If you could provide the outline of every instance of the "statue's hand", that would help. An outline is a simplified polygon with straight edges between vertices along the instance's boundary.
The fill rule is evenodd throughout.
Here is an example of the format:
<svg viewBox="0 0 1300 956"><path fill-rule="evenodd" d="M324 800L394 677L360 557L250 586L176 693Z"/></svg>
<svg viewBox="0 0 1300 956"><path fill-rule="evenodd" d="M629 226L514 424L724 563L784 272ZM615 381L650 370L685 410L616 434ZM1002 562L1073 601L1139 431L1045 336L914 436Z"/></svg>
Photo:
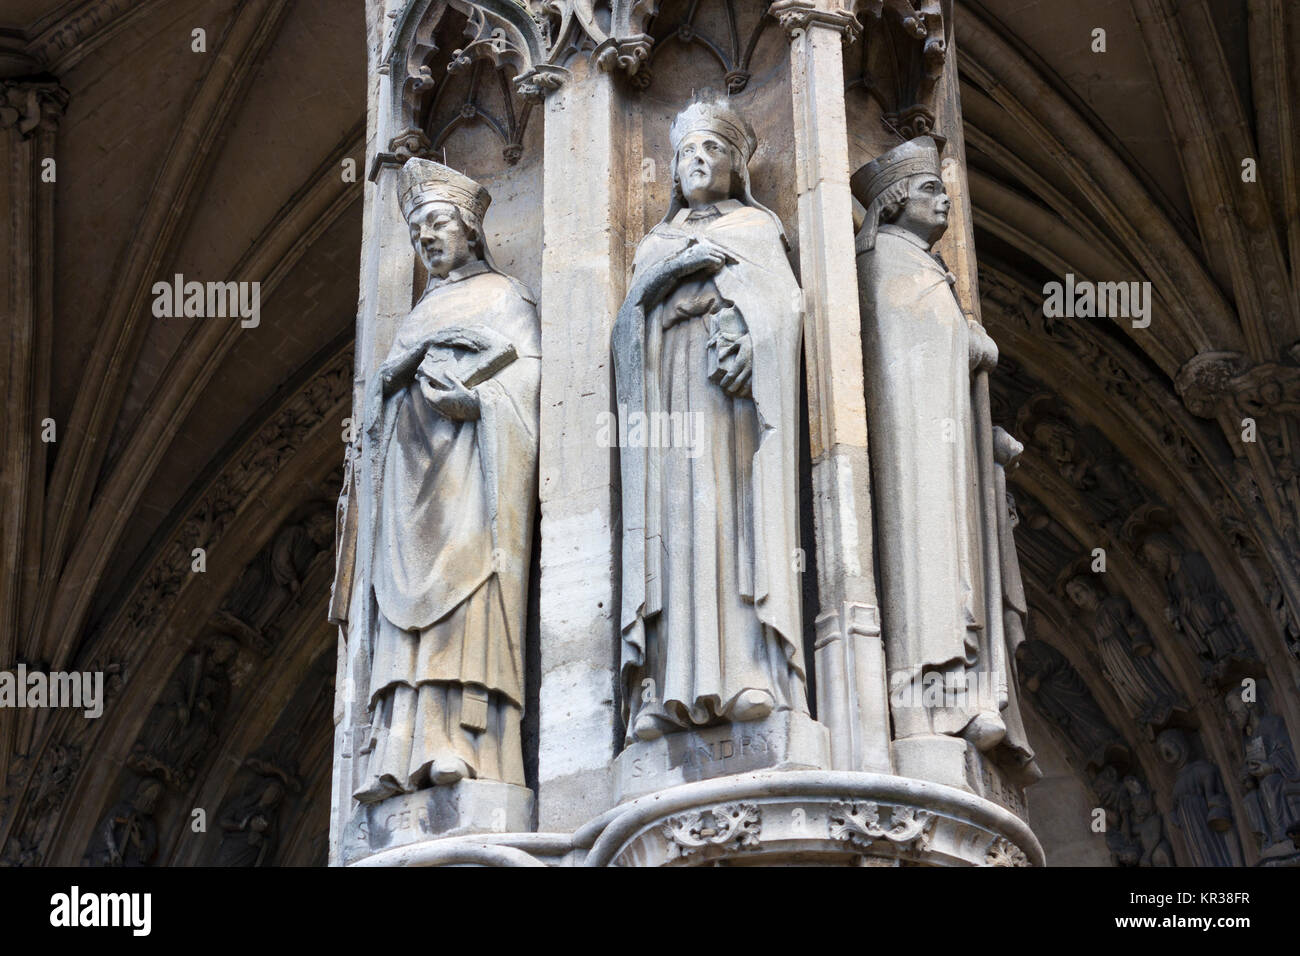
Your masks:
<svg viewBox="0 0 1300 956"><path fill-rule="evenodd" d="M418 379L423 395L443 417L456 421L466 421L477 420L480 416L480 409L478 397L474 392L466 388L460 380L452 375L448 375L451 385L448 389L436 388L427 377L420 375Z"/></svg>
<svg viewBox="0 0 1300 956"><path fill-rule="evenodd" d="M729 394L738 398L747 398L752 396L751 382L753 350L751 337L747 333L719 350L719 362L730 369L717 383Z"/></svg>
<svg viewBox="0 0 1300 956"><path fill-rule="evenodd" d="M672 270L679 278L697 272L704 272L711 275L717 273L730 261L735 261L724 251L706 239L685 248L671 260Z"/></svg>

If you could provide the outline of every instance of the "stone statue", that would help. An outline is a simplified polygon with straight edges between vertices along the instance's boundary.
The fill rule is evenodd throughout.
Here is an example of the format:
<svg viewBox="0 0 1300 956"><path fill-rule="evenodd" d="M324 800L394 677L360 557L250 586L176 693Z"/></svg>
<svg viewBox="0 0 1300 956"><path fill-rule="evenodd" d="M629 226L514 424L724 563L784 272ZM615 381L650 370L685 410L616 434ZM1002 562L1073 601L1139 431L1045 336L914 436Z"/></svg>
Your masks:
<svg viewBox="0 0 1300 956"><path fill-rule="evenodd" d="M999 708L1007 729L1006 735L993 753L1019 783L1029 784L1041 778L1041 771L1037 766L1023 726L1019 705L1016 654L1026 639L1026 623L1028 607L1013 533L1020 521L1014 498L1007 488L1007 473L1016 467L1024 446L1002 428L994 427L993 432L995 499L1006 504L998 513L998 553L1000 559L1004 648L998 648L996 672L999 680Z"/></svg>
<svg viewBox="0 0 1300 956"><path fill-rule="evenodd" d="M155 711L155 716L137 741L127 759L128 766L141 773L159 777L173 790L184 790L192 780L201 761L216 740L219 722L229 702L231 687L230 671L238 656L238 644L230 638L219 636L185 658L167 685Z"/></svg>
<svg viewBox="0 0 1300 956"><path fill-rule="evenodd" d="M1079 751L1088 765L1102 767L1113 750L1122 752L1126 749L1116 731L1109 724L1079 674L1059 651L1042 641L1036 640L1022 644L1018 654L1020 678L1031 699L1045 718L1058 728L1071 745Z"/></svg>
<svg viewBox="0 0 1300 956"><path fill-rule="evenodd" d="M724 103L695 103L676 117L669 134L674 149L672 198L666 215L642 240L635 255L632 285L615 323L613 345L619 413L631 422L680 420L697 447L663 447L631 437L621 452L623 541L622 562L622 659L628 739L649 740L693 726L760 719L780 709L807 712L796 552L799 545L797 466L802 296L788 261L781 222L751 196L747 165L757 146L751 126Z"/></svg>
<svg viewBox="0 0 1300 956"><path fill-rule="evenodd" d="M1229 691L1223 699L1234 724L1243 736L1245 759L1242 771L1246 808L1251 829L1260 841L1261 860L1265 862L1287 860L1300 857L1300 775L1290 737L1282 717L1269 711L1265 702L1268 684L1261 680L1258 684L1258 698L1251 702L1244 701L1240 690Z"/></svg>
<svg viewBox="0 0 1300 956"><path fill-rule="evenodd" d="M256 789L248 796L222 816L219 822L223 835L216 859L217 865L232 867L255 867L267 864L275 848L275 825L287 790L280 780L262 778Z"/></svg>
<svg viewBox="0 0 1300 956"><path fill-rule="evenodd" d="M102 822L97 839L86 861L91 865L111 867L136 867L149 865L153 861L158 845L157 830L154 815L163 791L163 784L155 779L146 777L139 782L132 796L114 806Z"/></svg>
<svg viewBox="0 0 1300 956"><path fill-rule="evenodd" d="M524 785L521 721L524 698L523 643L535 505L540 373L540 332L534 297L522 284L498 271L487 252L482 223L491 196L479 184L440 164L416 158L408 161L399 175L399 197L414 247L429 274L428 286L398 328L386 360L374 376L368 390L364 437L375 479L372 494L377 517L370 574L376 608L369 685L370 736L360 753L368 754L364 778L354 796L364 803L472 777Z"/></svg>
<svg viewBox="0 0 1300 956"><path fill-rule="evenodd" d="M1141 780L1129 774L1124 780L1124 786L1129 793L1132 816L1132 830L1141 848L1137 866L1148 867L1166 867L1174 865L1172 850L1164 834L1163 820L1155 805L1154 796Z"/></svg>
<svg viewBox="0 0 1300 956"><path fill-rule="evenodd" d="M1066 582L1065 590L1071 601L1080 609L1094 614L1094 632L1103 670L1126 711L1142 725L1150 727L1164 724L1175 709L1188 709L1187 703L1171 685L1157 666L1150 636L1125 597L1114 593L1103 596L1097 585L1086 576L1078 575Z"/></svg>
<svg viewBox="0 0 1300 956"><path fill-rule="evenodd" d="M1166 615L1175 628L1189 639L1202 663L1203 675L1207 682L1214 683L1224 677L1232 661L1249 661L1255 658L1249 642L1218 582L1218 578L1203 555L1198 552L1184 550L1171 535L1155 532L1142 545L1142 556L1165 578L1169 602Z"/></svg>
<svg viewBox="0 0 1300 956"><path fill-rule="evenodd" d="M1232 828L1232 815L1228 797L1224 791L1218 770L1206 759L1194 756L1186 732L1178 728L1171 728L1161 732L1156 741L1161 757L1176 770L1171 820L1182 831L1195 866L1240 866L1240 852Z"/></svg>
<svg viewBox="0 0 1300 956"><path fill-rule="evenodd" d="M959 734L985 752L1001 743L1007 730L995 699L967 692L977 671L996 672L989 662L980 663L981 634L985 625L980 480L971 374L996 360L996 348L977 323L964 314L954 291L956 279L931 248L947 229L950 202L941 179L938 148L932 138L923 136L903 143L859 169L851 179L853 193L868 210L856 242L875 514L879 533L882 617L895 738ZM943 684L942 704L916 706L930 686Z"/></svg>

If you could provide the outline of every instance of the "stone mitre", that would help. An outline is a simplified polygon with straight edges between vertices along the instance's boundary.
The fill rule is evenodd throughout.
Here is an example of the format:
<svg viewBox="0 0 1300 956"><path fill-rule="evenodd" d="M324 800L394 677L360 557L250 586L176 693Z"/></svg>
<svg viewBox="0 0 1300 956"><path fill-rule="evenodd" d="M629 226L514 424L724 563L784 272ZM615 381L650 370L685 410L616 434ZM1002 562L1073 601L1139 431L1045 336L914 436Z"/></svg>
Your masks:
<svg viewBox="0 0 1300 956"><path fill-rule="evenodd" d="M417 208L430 202L443 202L455 205L461 212L468 225L479 228L491 200L490 194L482 185L445 165L423 158L410 158L402 168L398 180L398 196L403 216L409 221Z"/></svg>
<svg viewBox="0 0 1300 956"><path fill-rule="evenodd" d="M750 123L723 101L693 103L677 115L670 126L669 135L672 148L675 154L682 140L691 133L707 131L722 137L739 151L746 165L752 158L757 146L756 135Z"/></svg>
<svg viewBox="0 0 1300 956"><path fill-rule="evenodd" d="M933 137L924 136L906 141L859 168L850 179L851 193L867 210L863 225L863 240L859 244L859 249L874 248L874 239L884 207L905 197L906 192L902 185L911 176L922 174L941 176L939 148Z"/></svg>

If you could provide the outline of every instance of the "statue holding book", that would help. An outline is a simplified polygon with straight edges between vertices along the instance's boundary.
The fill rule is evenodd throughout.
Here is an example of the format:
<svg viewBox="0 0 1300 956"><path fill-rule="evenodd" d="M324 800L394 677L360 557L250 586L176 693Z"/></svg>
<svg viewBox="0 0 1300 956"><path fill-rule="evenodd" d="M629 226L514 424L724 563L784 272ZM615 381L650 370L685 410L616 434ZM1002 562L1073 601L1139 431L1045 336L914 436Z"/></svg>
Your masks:
<svg viewBox="0 0 1300 956"><path fill-rule="evenodd" d="M521 726L524 696L523 641L535 503L540 374L540 335L535 299L521 283L497 270L486 250L482 222L491 197L481 185L438 163L416 158L406 162L399 179L399 197L413 245L430 277L421 298L398 326L389 354L369 385L363 447L376 477L370 493L378 514L369 564L375 619L369 669L369 733L359 749L367 764L355 797L364 803L473 777L524 785Z"/></svg>

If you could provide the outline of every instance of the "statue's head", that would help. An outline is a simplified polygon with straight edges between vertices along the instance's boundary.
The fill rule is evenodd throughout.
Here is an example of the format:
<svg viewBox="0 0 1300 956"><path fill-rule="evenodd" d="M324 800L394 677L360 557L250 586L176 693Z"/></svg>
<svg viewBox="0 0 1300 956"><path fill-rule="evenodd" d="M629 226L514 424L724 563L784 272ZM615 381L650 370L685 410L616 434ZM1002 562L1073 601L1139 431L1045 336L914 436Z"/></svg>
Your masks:
<svg viewBox="0 0 1300 956"><path fill-rule="evenodd" d="M1096 610L1100 603L1101 597L1094 584L1084 576L1078 575L1069 579L1065 585L1066 594L1076 606L1084 610Z"/></svg>
<svg viewBox="0 0 1300 956"><path fill-rule="evenodd" d="M1140 549L1140 553L1144 561L1159 573L1169 576L1177 571L1180 549L1176 541L1169 535L1163 532L1157 532L1148 536L1143 542Z"/></svg>
<svg viewBox="0 0 1300 956"><path fill-rule="evenodd" d="M1169 728L1160 733L1156 741L1158 751L1162 759L1176 768L1180 768L1187 762L1190 753L1188 741L1183 731L1177 728Z"/></svg>
<svg viewBox="0 0 1300 956"><path fill-rule="evenodd" d="M876 232L881 224L891 224L915 235L929 246L938 240L947 228L951 202L942 181L938 146L933 138L926 136L906 141L861 167L850 179L852 193L867 210L860 247L864 249L874 248Z"/></svg>
<svg viewBox="0 0 1300 956"><path fill-rule="evenodd" d="M677 115L670 127L670 141L674 149L673 180L675 200L693 207L709 205L728 198L748 199L748 164L756 149L757 140L751 125L724 101L705 101L693 103Z"/></svg>
<svg viewBox="0 0 1300 956"><path fill-rule="evenodd" d="M1249 722L1249 711L1248 706L1243 697L1240 689L1234 689L1227 692L1224 696L1224 705L1234 725L1240 730L1244 730Z"/></svg>
<svg viewBox="0 0 1300 956"><path fill-rule="evenodd" d="M402 168L398 182L398 193L402 211L408 225L413 246L431 277L444 278L453 271L485 255L481 223L492 198L486 189L473 180L439 163L419 158L411 158Z"/></svg>

